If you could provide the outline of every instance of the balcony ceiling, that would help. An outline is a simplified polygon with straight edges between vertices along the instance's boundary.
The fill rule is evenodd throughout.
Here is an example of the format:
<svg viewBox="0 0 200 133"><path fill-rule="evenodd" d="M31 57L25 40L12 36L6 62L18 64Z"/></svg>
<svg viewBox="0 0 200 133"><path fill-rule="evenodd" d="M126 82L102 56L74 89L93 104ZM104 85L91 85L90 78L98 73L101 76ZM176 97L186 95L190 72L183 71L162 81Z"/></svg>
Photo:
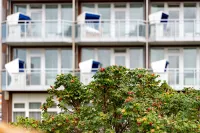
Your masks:
<svg viewBox="0 0 200 133"><path fill-rule="evenodd" d="M148 0L151 2L200 2L200 0Z"/></svg>
<svg viewBox="0 0 200 133"><path fill-rule="evenodd" d="M69 3L70 2L71 4L72 0L13 0L11 1L15 3L17 2L21 3L19 2L26 2L27 3L32 2L36 3L34 2L41 3L45 3L46 2L51 3L60 2L64 2ZM145 0L77 0L75 1L82 2L142 2Z"/></svg>
<svg viewBox="0 0 200 133"><path fill-rule="evenodd" d="M80 2L144 2L144 0L77 0Z"/></svg>
<svg viewBox="0 0 200 133"><path fill-rule="evenodd" d="M54 0L12 0L13 3L24 3L22 2L31 3L55 3L59 2L68 3L70 2L71 4L72 0L56 0L58 1Z"/></svg>

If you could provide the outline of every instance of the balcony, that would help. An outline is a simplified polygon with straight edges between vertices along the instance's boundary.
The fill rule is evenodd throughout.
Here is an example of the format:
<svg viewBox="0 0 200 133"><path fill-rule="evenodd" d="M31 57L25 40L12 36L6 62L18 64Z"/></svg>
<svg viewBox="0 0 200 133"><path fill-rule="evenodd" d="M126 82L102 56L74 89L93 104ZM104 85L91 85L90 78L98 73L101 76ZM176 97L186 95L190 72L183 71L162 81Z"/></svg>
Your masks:
<svg viewBox="0 0 200 133"><path fill-rule="evenodd" d="M63 73L63 74L67 74L72 73L72 70L70 69L44 69L46 70L38 69L22 69L23 72L17 73L15 73L11 75L5 70L2 71L2 90L5 91L47 91L47 89L51 86L49 85L53 85L55 81L57 75ZM85 84L88 84L92 79L92 75L93 77L94 73L86 73L82 74L79 72L75 72L75 75L79 77L81 82Z"/></svg>
<svg viewBox="0 0 200 133"><path fill-rule="evenodd" d="M42 44L49 43L47 44L56 43L61 43L65 42L64 45L66 45L66 42L71 43L71 37L72 23L68 21L20 21L19 24L15 25L8 25L5 21L2 25L2 41L10 45L24 45L22 44L31 45L35 45L39 43L44 43Z"/></svg>
<svg viewBox="0 0 200 133"><path fill-rule="evenodd" d="M183 20L168 20L168 22L165 22L157 24L150 24L150 42L176 42L177 45L177 42L183 42L181 43L188 42L194 42L192 41L199 42L200 40L200 21L194 20L187 19Z"/></svg>
<svg viewBox="0 0 200 133"><path fill-rule="evenodd" d="M88 20L85 22L78 22L77 26L78 36L77 41L81 43L87 42L98 42L96 43L103 42L115 42L113 43L120 42L126 43L130 42L132 43L135 42L145 42L145 22L141 20L118 20L114 21L106 20L100 21L100 22L96 20Z"/></svg>
<svg viewBox="0 0 200 133"><path fill-rule="evenodd" d="M69 69L59 69L61 70L55 69L48 69L44 70L36 69L32 70L34 69L29 70L27 69L22 72L23 73L14 74L10 76L6 71L3 71L2 76L2 87L4 91L45 91L50 87L48 86L53 85L53 84L56 78L56 75L62 73L67 74L73 72ZM196 89L200 89L200 69L186 69L182 70L178 69L167 69L169 70L165 73L158 74L160 75L160 80L165 80L170 86L176 90L181 90L185 87L193 87ZM87 84L93 80L92 78L95 73L94 72L90 73L83 73L77 72L75 73L80 79L80 80L83 84ZM11 79L12 76L12 81Z"/></svg>
<svg viewBox="0 0 200 133"><path fill-rule="evenodd" d="M3 43L6 43L10 45L36 45L45 44L49 45L50 44L54 45L60 43L64 45L68 44L71 45L72 39L72 22L66 21L20 21L20 23L16 25L8 25L5 21L2 25L2 39ZM84 43L93 42L91 43L111 42L115 43L120 42L133 44L134 42L138 44L139 42L144 43L145 41L145 22L141 20L128 20L130 21L124 20L111 21L105 20L103 21L87 20L88 21L83 23L77 22L75 26L76 32L76 43Z"/></svg>

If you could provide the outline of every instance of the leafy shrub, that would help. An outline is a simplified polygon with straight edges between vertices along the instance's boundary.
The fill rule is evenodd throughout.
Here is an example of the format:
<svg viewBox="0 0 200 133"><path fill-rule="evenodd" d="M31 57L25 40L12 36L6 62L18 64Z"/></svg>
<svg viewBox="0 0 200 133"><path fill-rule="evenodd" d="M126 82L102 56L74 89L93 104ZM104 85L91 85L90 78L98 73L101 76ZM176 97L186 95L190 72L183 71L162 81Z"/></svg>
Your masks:
<svg viewBox="0 0 200 133"><path fill-rule="evenodd" d="M111 132L121 133L125 132L146 133L165 133L169 132L184 133L193 133L200 132L200 92L193 89L186 89L182 92L175 91L165 83L160 84L158 79L159 75L151 73L144 69L137 69L131 70L121 66L112 66L105 68L100 68L98 72L93 76L94 80L88 85L83 85L78 78L69 74L67 75L62 74L57 76L55 84L48 90L49 96L41 108L43 109L42 121L37 121L37 125L35 120L26 118L19 118L17 123L13 123L16 125L22 125L27 128L34 128L39 129L45 132L53 132L60 133L64 132L75 133L97 132L100 133ZM49 115L47 111L49 107L53 106L53 100L56 96L59 104L57 106L62 109L62 113L55 115Z"/></svg>

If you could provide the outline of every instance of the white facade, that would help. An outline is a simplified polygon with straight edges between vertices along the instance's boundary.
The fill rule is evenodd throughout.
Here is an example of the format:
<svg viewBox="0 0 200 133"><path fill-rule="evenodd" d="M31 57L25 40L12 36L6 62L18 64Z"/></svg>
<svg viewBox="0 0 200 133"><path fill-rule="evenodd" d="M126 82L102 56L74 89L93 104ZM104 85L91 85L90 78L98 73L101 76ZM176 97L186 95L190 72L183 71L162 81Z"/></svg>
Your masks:
<svg viewBox="0 0 200 133"><path fill-rule="evenodd" d="M34 118L38 120L41 120L41 116L42 110L40 108L42 104L46 102L46 98L48 97L48 94L28 93L29 94L21 93L14 93L12 96L12 121L16 121L17 116L23 116L25 117ZM55 114L60 112L61 110L56 106L51 107L53 108L48 108L48 112L51 114ZM56 104L58 104L58 101L55 99L54 99Z"/></svg>

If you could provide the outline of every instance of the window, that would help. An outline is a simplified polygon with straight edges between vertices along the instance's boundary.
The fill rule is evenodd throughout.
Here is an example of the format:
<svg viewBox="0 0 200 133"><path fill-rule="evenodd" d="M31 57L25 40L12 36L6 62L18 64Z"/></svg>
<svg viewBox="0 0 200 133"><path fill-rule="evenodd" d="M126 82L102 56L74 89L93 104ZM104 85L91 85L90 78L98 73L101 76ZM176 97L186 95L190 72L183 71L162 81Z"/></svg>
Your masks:
<svg viewBox="0 0 200 133"><path fill-rule="evenodd" d="M58 16L58 5L46 5L46 11L45 9L46 13L45 11L46 15L46 20L57 20Z"/></svg>
<svg viewBox="0 0 200 133"><path fill-rule="evenodd" d="M39 102L30 102L29 105L29 109L40 109L41 105L41 103Z"/></svg>
<svg viewBox="0 0 200 133"><path fill-rule="evenodd" d="M197 58L196 60L197 54L197 50L195 49L184 49L184 84L187 85L193 85L195 84L194 80L195 82L196 72L196 66Z"/></svg>
<svg viewBox="0 0 200 133"><path fill-rule="evenodd" d="M25 104L23 103L15 103L14 106L14 108L25 108Z"/></svg>
<svg viewBox="0 0 200 133"><path fill-rule="evenodd" d="M98 60L101 64L102 62L102 67L105 67L110 66L111 62L110 64L111 58L111 50L107 49L98 49L98 53L97 51L98 56Z"/></svg>
<svg viewBox="0 0 200 133"><path fill-rule="evenodd" d="M184 5L184 30L185 36L190 35L187 33L191 33L193 34L195 29L194 29L195 27L194 26L195 22L194 21L196 18L196 13L197 9L196 8L196 4L192 4L186 3Z"/></svg>
<svg viewBox="0 0 200 133"><path fill-rule="evenodd" d="M143 4L135 3L131 3L130 6L130 19L144 19L144 13Z"/></svg>
<svg viewBox="0 0 200 133"><path fill-rule="evenodd" d="M103 33L102 35L105 36L110 36L111 35L110 30L111 25L110 21L111 17L111 5L109 4L98 4L98 13L101 14L101 19L104 20L102 24L101 22L101 26L103 30L102 29Z"/></svg>
<svg viewBox="0 0 200 133"><path fill-rule="evenodd" d="M51 49L51 50L49 49L45 51L45 64L46 72L45 70L46 74L46 79L45 77L46 81L46 85L50 85L53 84L56 78L57 72L58 74L57 68L58 70L58 50L56 49L57 50Z"/></svg>
<svg viewBox="0 0 200 133"><path fill-rule="evenodd" d="M144 66L144 54L143 56L144 52L143 54L143 49L130 49L130 68L143 68Z"/></svg>
<svg viewBox="0 0 200 133"><path fill-rule="evenodd" d="M115 3L114 7L117 8L126 8L126 3Z"/></svg>
<svg viewBox="0 0 200 133"><path fill-rule="evenodd" d="M13 59L14 59L18 58L22 60L26 63L26 50L24 49L13 49Z"/></svg>
<svg viewBox="0 0 200 133"><path fill-rule="evenodd" d="M42 9L42 4L38 5L34 4L31 4L30 7L32 9Z"/></svg>
<svg viewBox="0 0 200 133"><path fill-rule="evenodd" d="M62 50L61 53L61 68L63 69L67 69L70 68L68 69L72 68L72 50L70 49L64 49L66 50Z"/></svg>
<svg viewBox="0 0 200 133"><path fill-rule="evenodd" d="M52 37L56 35L57 34L57 30L58 22L57 23L58 19L58 5L46 5L46 11L45 9L46 13L45 11L46 16L46 20L52 20L50 21L46 21L46 36L48 37Z"/></svg>
<svg viewBox="0 0 200 133"><path fill-rule="evenodd" d="M61 8L61 20L65 20L63 21L62 22L62 26L61 31L62 29L62 33L65 37L68 36L66 37L71 37L72 33L71 35L72 31L71 32L72 28L72 27L70 22L64 21L66 20L71 21L72 19L72 5L70 4L66 4L68 5L62 5Z"/></svg>
<svg viewBox="0 0 200 133"><path fill-rule="evenodd" d="M16 12L20 12L26 14L27 12L26 5L16 5L15 4L14 9L15 14Z"/></svg>
<svg viewBox="0 0 200 133"><path fill-rule="evenodd" d="M70 4L66 4L68 5L62 5L61 8L61 16L62 20L72 20L72 5Z"/></svg>
<svg viewBox="0 0 200 133"><path fill-rule="evenodd" d="M81 61L85 61L91 59L95 59L95 54L94 49L87 48L83 48L81 52Z"/></svg>
<svg viewBox="0 0 200 133"><path fill-rule="evenodd" d="M110 4L98 4L98 13L101 14L101 19L104 19L109 20L111 17L111 8Z"/></svg>
<svg viewBox="0 0 200 133"><path fill-rule="evenodd" d="M36 120L41 120L41 112L29 112L29 118L32 118Z"/></svg>
<svg viewBox="0 0 200 133"><path fill-rule="evenodd" d="M57 63L58 59L58 50L56 49L46 49L45 52L45 68L48 68L46 69L51 68L56 68L57 70L58 65L58 61Z"/></svg>
<svg viewBox="0 0 200 133"><path fill-rule="evenodd" d="M25 112L13 112L13 121L16 122L17 122L17 118L20 117L25 117Z"/></svg>
<svg viewBox="0 0 200 133"><path fill-rule="evenodd" d="M150 61L151 59L151 62L160 61L158 60L163 60L164 58L164 49L151 49L150 53L151 55L150 59L151 57ZM158 55L159 55L159 56L158 57Z"/></svg>
<svg viewBox="0 0 200 133"><path fill-rule="evenodd" d="M197 50L195 49L184 49L184 68L196 68L196 64L197 58L196 60L197 54Z"/></svg>
<svg viewBox="0 0 200 133"><path fill-rule="evenodd" d="M88 4L84 3L83 5L82 3L82 12L87 12L85 11L90 12L95 12L95 8L94 4Z"/></svg>
<svg viewBox="0 0 200 133"><path fill-rule="evenodd" d="M151 7L151 13L154 13L160 11L164 11L164 3L161 3L157 4L152 4Z"/></svg>

